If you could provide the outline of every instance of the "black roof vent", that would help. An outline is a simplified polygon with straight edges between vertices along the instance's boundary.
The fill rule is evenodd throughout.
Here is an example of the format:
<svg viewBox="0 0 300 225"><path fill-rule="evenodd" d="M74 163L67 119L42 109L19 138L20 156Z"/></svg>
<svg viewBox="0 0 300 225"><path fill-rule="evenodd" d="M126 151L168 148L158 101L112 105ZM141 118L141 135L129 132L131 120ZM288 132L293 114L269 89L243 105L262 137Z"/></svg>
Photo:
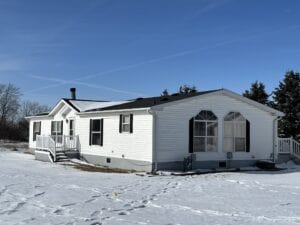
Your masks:
<svg viewBox="0 0 300 225"><path fill-rule="evenodd" d="M136 99L137 101L145 99L141 97L140 97Z"/></svg>

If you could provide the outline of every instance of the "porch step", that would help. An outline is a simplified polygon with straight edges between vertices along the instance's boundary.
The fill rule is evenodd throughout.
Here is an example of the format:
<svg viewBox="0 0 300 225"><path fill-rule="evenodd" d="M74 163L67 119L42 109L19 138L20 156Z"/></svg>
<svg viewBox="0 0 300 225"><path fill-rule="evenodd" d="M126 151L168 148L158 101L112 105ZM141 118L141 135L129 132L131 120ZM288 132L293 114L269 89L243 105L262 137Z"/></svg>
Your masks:
<svg viewBox="0 0 300 225"><path fill-rule="evenodd" d="M63 150L59 150L57 151L56 152L56 162L67 162L71 160L66 156L64 151Z"/></svg>
<svg viewBox="0 0 300 225"><path fill-rule="evenodd" d="M293 154L291 157L291 158L295 164L300 165L300 154Z"/></svg>

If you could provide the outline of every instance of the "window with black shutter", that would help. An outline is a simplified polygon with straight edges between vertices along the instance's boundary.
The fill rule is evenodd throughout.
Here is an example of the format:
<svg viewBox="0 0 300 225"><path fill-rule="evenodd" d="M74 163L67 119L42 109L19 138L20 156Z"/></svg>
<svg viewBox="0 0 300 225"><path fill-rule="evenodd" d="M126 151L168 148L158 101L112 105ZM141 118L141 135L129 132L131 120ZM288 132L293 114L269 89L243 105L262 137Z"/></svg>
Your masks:
<svg viewBox="0 0 300 225"><path fill-rule="evenodd" d="M120 115L120 123L119 132L122 133L122 132L133 133L133 114L124 114Z"/></svg>
<svg viewBox="0 0 300 225"><path fill-rule="evenodd" d="M33 141L36 141L36 136L41 134L41 122L34 122L33 125Z"/></svg>
<svg viewBox="0 0 300 225"><path fill-rule="evenodd" d="M90 122L90 145L97 145L102 146L103 144L103 119L91 119Z"/></svg>
<svg viewBox="0 0 300 225"><path fill-rule="evenodd" d="M224 151L227 152L249 152L250 150L250 122L247 120L245 118L241 113L237 112L230 112L225 116L224 121Z"/></svg>

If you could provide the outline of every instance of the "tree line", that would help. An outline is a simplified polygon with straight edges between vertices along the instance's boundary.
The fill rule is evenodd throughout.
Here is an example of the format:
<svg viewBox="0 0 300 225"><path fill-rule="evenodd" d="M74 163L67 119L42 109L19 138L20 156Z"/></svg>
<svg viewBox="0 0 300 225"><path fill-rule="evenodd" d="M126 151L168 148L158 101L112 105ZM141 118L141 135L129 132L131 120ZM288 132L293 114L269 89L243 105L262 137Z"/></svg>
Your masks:
<svg viewBox="0 0 300 225"><path fill-rule="evenodd" d="M29 126L28 122L24 117L34 115L44 112L48 112L50 109L47 105L42 105L37 102L26 100L22 100L21 97L22 95L20 89L12 84L0 84L0 140L8 140L27 141L28 139Z"/></svg>
<svg viewBox="0 0 300 225"><path fill-rule="evenodd" d="M300 142L300 73L291 70L287 71L282 81L280 81L278 87L275 88L271 93L267 93L265 86L262 82L256 81L252 83L250 89L244 91L243 96L283 112L285 116L279 120L278 128L278 132L279 136L284 137L292 137ZM188 94L192 93L197 92L196 86L182 85L178 90L177 94ZM162 92L162 96L168 96L169 94L167 88Z"/></svg>

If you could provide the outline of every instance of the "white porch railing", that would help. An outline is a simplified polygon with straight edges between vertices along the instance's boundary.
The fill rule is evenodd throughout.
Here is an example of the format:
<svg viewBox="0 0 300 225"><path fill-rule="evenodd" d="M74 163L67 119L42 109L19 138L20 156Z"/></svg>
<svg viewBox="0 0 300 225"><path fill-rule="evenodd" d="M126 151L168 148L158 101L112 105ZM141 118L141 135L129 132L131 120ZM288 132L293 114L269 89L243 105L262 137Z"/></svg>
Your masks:
<svg viewBox="0 0 300 225"><path fill-rule="evenodd" d="M78 148L78 143L79 137L78 135L74 136L64 135L51 135L50 138L53 139L56 144L56 148L59 148L63 150L77 150Z"/></svg>
<svg viewBox="0 0 300 225"><path fill-rule="evenodd" d="M36 149L46 150L50 152L52 155L54 159L54 163L56 160L56 144L54 140L49 136L45 136L37 135L36 140Z"/></svg>
<svg viewBox="0 0 300 225"><path fill-rule="evenodd" d="M59 135L52 136L48 135L38 135L36 139L36 149L39 149L49 151L52 155L54 159L54 163L56 160L56 153L58 150L62 151L66 151L70 150L74 151L78 151L78 144L79 136L77 135L75 136Z"/></svg>
<svg viewBox="0 0 300 225"><path fill-rule="evenodd" d="M278 138L278 153L281 154L289 153L290 154L295 154L299 155L300 153L300 143L295 140L292 138Z"/></svg>

